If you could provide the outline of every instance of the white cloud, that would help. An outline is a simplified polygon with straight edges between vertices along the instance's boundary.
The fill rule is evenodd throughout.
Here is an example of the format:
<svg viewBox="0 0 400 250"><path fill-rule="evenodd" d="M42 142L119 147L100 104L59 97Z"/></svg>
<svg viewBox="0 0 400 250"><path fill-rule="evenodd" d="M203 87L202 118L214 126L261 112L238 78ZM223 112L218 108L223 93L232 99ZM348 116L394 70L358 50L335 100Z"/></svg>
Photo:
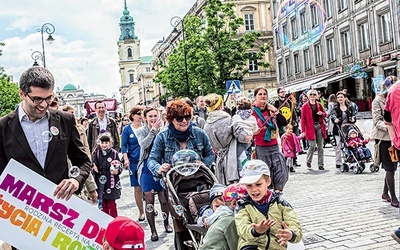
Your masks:
<svg viewBox="0 0 400 250"><path fill-rule="evenodd" d="M56 29L53 35L55 41L51 44L45 43L46 65L54 74L56 81L56 86L62 89L66 84L71 83L83 89L88 93L94 92L112 96L112 92L118 92L120 81L118 65L118 52L117 41L120 35L119 20L122 15L124 0L94 0L90 1L74 0L62 1L42 0L30 1L15 0L0 2L0 40L7 44L2 49L4 54L0 58L0 66L3 66L8 74L12 74L17 82L23 71L33 64L31 57L33 51L41 51L41 34L37 31L45 23L52 23ZM127 0L128 9L136 24L136 34L141 41L141 56L151 55L151 49L157 41L168 35L172 28L169 22L173 16L184 16L196 0Z"/></svg>

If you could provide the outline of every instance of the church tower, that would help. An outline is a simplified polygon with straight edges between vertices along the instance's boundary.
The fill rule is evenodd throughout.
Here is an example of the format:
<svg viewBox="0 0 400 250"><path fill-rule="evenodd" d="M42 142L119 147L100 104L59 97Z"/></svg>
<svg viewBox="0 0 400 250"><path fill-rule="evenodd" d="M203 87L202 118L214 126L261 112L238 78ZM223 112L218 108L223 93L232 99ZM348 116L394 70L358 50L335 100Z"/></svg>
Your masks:
<svg viewBox="0 0 400 250"><path fill-rule="evenodd" d="M120 19L120 36L117 43L118 47L119 60L119 64L121 80L121 84L120 91L122 98L122 104L125 111L125 107L132 105L127 105L128 101L135 105L139 100L139 93L137 81L137 69L141 62L140 51L140 42L139 38L135 34L135 24L134 20L132 16L130 16L130 12L127 7L126 0L124 0L124 6L123 15Z"/></svg>

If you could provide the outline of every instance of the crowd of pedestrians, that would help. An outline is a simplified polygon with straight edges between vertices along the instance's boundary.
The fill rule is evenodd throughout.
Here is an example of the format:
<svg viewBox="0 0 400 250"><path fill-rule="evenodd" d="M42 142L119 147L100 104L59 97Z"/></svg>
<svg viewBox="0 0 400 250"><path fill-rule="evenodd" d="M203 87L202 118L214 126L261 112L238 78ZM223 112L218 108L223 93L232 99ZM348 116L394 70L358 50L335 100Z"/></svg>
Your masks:
<svg viewBox="0 0 400 250"><path fill-rule="evenodd" d="M119 177L124 168L128 169L135 202L139 212L138 223L147 220L151 230L151 241L159 241L154 218L159 215L154 206L156 195L160 203L165 232L175 234L175 249L189 249L184 242L192 239L182 220L175 218L163 179L173 166L173 155L180 150L188 149L196 152L199 158L196 164L203 164L212 170L218 181L210 192L211 200L206 213L199 216L198 223L209 230L200 249L286 249L287 242L298 243L302 241L302 232L299 220L294 210L282 196L290 172L295 172L298 155L307 150L306 167L312 168L313 154L317 152L317 169L325 170L323 143L330 135L336 139L336 167L340 168L343 164L342 149L348 145L353 146L360 156L367 154L357 131L349 131L349 139L345 146L340 133L342 127L356 122L356 109L344 90L329 96L328 102L324 101L317 90L311 89L297 97L281 88L277 89L278 99L273 103L268 97L268 90L262 86L254 88L254 100L244 97L237 99L233 113L227 112L222 95L212 94L196 97L195 104L188 98L170 100L165 108L135 106L119 121L107 115L105 102L101 101L95 103L96 116L93 120L75 119L71 105L59 106L54 94L54 79L47 69L40 67L31 67L20 77L20 91L22 101L15 111L0 119L0 174L12 157L56 184L55 196L67 199L85 189L80 198L97 202L101 210L116 219L109 225L114 228L122 220L137 229L141 226L128 218L118 217L118 209L115 200L120 198L121 188ZM371 136L375 141L374 164L381 164L386 173L383 185L382 198L395 207L400 207L395 190L396 155L400 146L398 100L400 88L395 77L389 76L382 85L388 91L377 94L372 104L373 128ZM63 140L67 137L66 143L50 143L30 135L44 131L53 131L57 123L59 133L53 135L53 140ZM400 228L391 235L400 243ZM106 233L106 247L115 243ZM77 175L71 175L72 165L79 169ZM137 246L144 248L142 235ZM173 217L173 229L169 224L169 216ZM21 145L25 150L12 150Z"/></svg>

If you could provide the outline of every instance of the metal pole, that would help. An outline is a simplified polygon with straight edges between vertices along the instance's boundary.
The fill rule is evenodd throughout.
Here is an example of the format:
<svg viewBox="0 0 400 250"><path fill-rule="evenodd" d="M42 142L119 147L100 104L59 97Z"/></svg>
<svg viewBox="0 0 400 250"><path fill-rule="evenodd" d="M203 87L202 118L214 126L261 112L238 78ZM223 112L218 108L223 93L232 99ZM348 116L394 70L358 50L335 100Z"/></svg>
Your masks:
<svg viewBox="0 0 400 250"><path fill-rule="evenodd" d="M187 59L186 46L184 46L184 56L185 72L186 83L187 91L187 96L189 99L190 95L190 88L189 83L188 70ZM183 40L185 43L185 35L184 20L182 20L182 28Z"/></svg>

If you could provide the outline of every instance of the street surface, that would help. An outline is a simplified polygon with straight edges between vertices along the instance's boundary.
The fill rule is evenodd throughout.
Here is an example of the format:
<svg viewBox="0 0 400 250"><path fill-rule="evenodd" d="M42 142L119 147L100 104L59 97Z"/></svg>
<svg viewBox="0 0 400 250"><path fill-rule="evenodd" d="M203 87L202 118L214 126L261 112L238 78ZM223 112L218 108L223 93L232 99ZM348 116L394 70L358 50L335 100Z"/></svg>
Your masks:
<svg viewBox="0 0 400 250"><path fill-rule="evenodd" d="M318 250L327 249L356 249L360 250L375 249L400 249L400 245L390 237L390 233L400 226L399 210L393 207L388 202L381 200L385 171L381 169L376 173L370 173L368 164L363 174L356 174L352 172L342 173L335 168L335 152L329 143L324 150L325 160L325 171L317 170L317 157L315 153L311 170L307 169L305 162L306 155L298 155L301 166L296 168L296 173L291 174L284 191L284 196L296 210L301 223L304 235L303 239L306 249ZM123 196L118 202L119 214L137 219L139 215L133 199L133 190L129 186L128 172L126 170L121 178L123 183ZM146 222L141 223L146 232L146 249L157 249L162 250L173 249L173 234L165 234L162 217L158 215L156 222L158 227L159 242L150 242L150 229ZM356 123L363 132L363 119ZM372 140L368 145L372 153L374 144ZM161 209L157 203L156 207L161 215ZM396 180L396 191L400 188ZM398 180L398 173L395 179ZM370 135L364 133L366 137Z"/></svg>
<svg viewBox="0 0 400 250"><path fill-rule="evenodd" d="M302 166L296 168L296 173L291 174L284 191L284 196L296 210L304 233L304 242L306 249L318 250L327 249L333 249L337 250L348 249L356 250L381 249L387 250L394 249L400 249L400 245L390 237L390 233L400 226L399 211L381 198L385 172L382 168L378 173L370 173L368 164L363 174L356 174L352 172L342 173L336 169L334 160L335 152L329 143L324 150L325 160L325 171L317 170L317 157L315 153L311 170L305 166L305 155L299 155L299 162ZM146 221L141 223L146 233L146 249L170 250L174 249L173 240L173 234L167 234L164 229L160 206L157 202L156 207L159 214L156 219L159 241L155 242L150 241L150 229ZM133 189L129 185L128 171L124 171L121 177L123 185L122 197L117 201L119 214L124 215L137 220L139 216L133 197ZM362 131L363 119L356 123ZM374 143L371 141L368 145L372 152ZM396 191L400 188L396 180ZM398 172L396 177L398 181Z"/></svg>

